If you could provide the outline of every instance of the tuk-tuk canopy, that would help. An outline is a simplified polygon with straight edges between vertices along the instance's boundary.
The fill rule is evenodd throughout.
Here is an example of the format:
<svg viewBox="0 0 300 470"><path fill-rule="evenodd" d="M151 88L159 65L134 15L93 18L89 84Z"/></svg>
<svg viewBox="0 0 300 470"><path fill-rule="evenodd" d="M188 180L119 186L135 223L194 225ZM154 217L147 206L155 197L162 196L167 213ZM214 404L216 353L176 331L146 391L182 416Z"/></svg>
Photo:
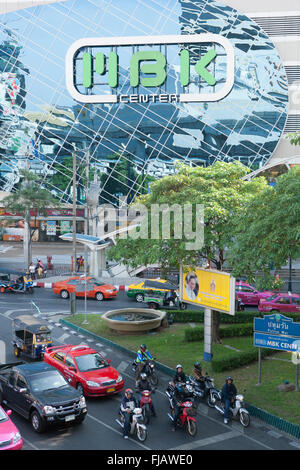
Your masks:
<svg viewBox="0 0 300 470"><path fill-rule="evenodd" d="M145 288L153 288L163 290L177 290L178 288L178 286L169 282L162 283L162 282L150 280L145 280L144 285Z"/></svg>
<svg viewBox="0 0 300 470"><path fill-rule="evenodd" d="M34 334L45 333L50 333L50 331L48 327L44 324L43 324L35 318L29 315L23 315L18 317L13 320L13 328L15 329L26 330Z"/></svg>

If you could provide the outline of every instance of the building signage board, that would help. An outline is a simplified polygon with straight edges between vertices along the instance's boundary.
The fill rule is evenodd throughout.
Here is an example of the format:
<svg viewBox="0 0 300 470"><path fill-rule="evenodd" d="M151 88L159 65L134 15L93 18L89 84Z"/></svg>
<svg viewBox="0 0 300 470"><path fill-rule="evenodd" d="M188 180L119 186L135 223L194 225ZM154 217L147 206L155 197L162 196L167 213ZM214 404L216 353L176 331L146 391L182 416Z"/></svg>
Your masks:
<svg viewBox="0 0 300 470"><path fill-rule="evenodd" d="M126 37L83 38L74 42L66 53L66 87L73 98L79 102L88 103L137 103L158 102L162 103L183 102L216 102L226 97L233 88L235 72L234 49L230 41L225 36L209 33L191 35L144 36ZM174 75L175 69L179 69L178 78L179 92L168 92L169 75ZM125 88L120 79L123 70L129 70L129 82ZM193 91L189 91L192 83Z"/></svg>

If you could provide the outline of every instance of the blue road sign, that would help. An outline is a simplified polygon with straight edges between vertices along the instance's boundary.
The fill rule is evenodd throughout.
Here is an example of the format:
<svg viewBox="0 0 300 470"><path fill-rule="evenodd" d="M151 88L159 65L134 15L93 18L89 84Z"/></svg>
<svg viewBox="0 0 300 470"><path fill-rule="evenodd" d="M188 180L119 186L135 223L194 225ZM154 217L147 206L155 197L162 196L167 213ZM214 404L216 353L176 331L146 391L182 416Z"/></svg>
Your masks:
<svg viewBox="0 0 300 470"><path fill-rule="evenodd" d="M300 353L300 339L278 335L272 335L256 332L254 332L254 346L279 350L281 351L296 352Z"/></svg>
<svg viewBox="0 0 300 470"><path fill-rule="evenodd" d="M284 316L280 314L273 314L269 315L265 315L264 318L254 318L254 332L261 332L276 335L281 335L300 338L300 323L296 323L290 318Z"/></svg>

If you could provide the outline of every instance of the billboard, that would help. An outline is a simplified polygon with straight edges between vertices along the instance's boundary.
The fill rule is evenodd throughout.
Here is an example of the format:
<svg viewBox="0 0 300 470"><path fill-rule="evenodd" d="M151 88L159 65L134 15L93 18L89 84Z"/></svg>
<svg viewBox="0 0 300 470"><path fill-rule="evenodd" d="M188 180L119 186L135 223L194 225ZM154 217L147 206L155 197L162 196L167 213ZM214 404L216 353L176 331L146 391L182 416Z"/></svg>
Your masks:
<svg viewBox="0 0 300 470"><path fill-rule="evenodd" d="M232 315L235 315L235 279L228 273L210 269L204 269L198 268L194 271L189 271L185 268L182 276L181 285L182 299L184 302L203 307L208 308Z"/></svg>

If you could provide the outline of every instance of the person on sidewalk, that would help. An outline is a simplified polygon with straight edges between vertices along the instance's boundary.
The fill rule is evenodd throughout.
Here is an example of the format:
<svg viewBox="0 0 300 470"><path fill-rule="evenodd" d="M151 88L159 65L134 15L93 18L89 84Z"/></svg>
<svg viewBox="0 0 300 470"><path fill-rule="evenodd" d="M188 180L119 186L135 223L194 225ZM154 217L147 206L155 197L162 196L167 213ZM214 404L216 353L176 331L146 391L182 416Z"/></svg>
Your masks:
<svg viewBox="0 0 300 470"><path fill-rule="evenodd" d="M226 381L222 389L221 394L221 399L225 406L224 419L224 424L228 424L229 411L230 405L234 403L235 398L237 394L237 390L234 384L233 385L233 380L230 376L226 378Z"/></svg>
<svg viewBox="0 0 300 470"><path fill-rule="evenodd" d="M35 277L36 269L36 268L33 262L31 262L29 266L29 269L28 270L32 279L34 280L36 276Z"/></svg>

